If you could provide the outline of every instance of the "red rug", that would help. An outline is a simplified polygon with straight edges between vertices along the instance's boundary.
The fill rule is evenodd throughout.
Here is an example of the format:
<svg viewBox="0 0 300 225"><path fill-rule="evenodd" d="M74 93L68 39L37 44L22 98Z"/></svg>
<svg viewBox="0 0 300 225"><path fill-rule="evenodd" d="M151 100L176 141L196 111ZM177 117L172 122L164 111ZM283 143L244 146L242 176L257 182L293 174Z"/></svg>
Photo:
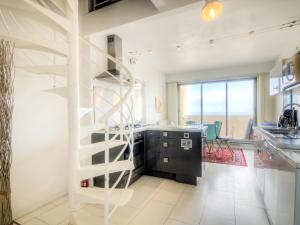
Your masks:
<svg viewBox="0 0 300 225"><path fill-rule="evenodd" d="M247 162L244 153L242 149L239 149L233 148L234 153L234 157L233 158L230 151L228 148L224 148L221 150L217 152L216 149L212 150L212 153L209 153L208 149L206 147L205 152L205 160L206 162L224 164L239 166L242 166L247 167Z"/></svg>

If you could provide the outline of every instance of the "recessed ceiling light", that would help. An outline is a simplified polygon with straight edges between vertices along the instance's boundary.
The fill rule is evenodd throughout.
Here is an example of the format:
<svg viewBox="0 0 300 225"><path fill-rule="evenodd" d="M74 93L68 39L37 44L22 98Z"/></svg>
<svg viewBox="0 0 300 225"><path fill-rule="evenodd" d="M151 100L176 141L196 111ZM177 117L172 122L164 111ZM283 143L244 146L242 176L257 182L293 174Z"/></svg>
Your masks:
<svg viewBox="0 0 300 225"><path fill-rule="evenodd" d="M248 32L248 36L249 34L250 36L255 34L255 32L256 31L252 30Z"/></svg>
<svg viewBox="0 0 300 225"><path fill-rule="evenodd" d="M209 39L209 44L214 44L215 41L212 39L210 41Z"/></svg>
<svg viewBox="0 0 300 225"><path fill-rule="evenodd" d="M136 55L137 53L137 51L129 51L128 53L131 55Z"/></svg>
<svg viewBox="0 0 300 225"><path fill-rule="evenodd" d="M177 45L176 48L177 50L181 50L181 46L179 45Z"/></svg>
<svg viewBox="0 0 300 225"><path fill-rule="evenodd" d="M203 8L202 7L202 11L201 15L202 19L206 21L210 21L215 19L220 16L221 13L223 9L223 4L218 0L205 0L205 4Z"/></svg>
<svg viewBox="0 0 300 225"><path fill-rule="evenodd" d="M149 55L150 54L153 54L153 51L152 50L148 50Z"/></svg>

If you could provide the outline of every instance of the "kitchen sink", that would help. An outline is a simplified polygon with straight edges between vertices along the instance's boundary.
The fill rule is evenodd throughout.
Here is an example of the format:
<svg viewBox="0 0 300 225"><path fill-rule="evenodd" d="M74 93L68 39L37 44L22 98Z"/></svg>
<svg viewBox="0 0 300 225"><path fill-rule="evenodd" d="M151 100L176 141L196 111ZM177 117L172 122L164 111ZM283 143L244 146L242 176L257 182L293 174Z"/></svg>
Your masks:
<svg viewBox="0 0 300 225"><path fill-rule="evenodd" d="M299 130L290 129L284 128L262 128L266 131L272 136L275 138L292 139L300 139L300 134Z"/></svg>

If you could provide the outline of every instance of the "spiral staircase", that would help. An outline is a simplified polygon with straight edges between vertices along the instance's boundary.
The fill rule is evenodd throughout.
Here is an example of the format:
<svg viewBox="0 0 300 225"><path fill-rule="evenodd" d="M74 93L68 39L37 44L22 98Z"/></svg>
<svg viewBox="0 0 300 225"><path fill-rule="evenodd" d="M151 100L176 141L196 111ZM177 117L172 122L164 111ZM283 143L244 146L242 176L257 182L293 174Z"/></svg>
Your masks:
<svg viewBox="0 0 300 225"><path fill-rule="evenodd" d="M135 80L129 71L119 60L104 52L93 43L78 35L78 0L0 0L0 39L11 41L15 43L17 58L24 63L16 65L15 69L39 76L49 76L53 81L53 87L42 91L49 94L53 94L67 99L68 105L69 139L69 184L70 224L79 224L77 214L82 204L97 204L103 206L104 215L102 218L99 211L99 221L103 224L109 224L109 219L119 206L123 206L129 201L134 191L128 188L134 167L132 150L133 146L133 105L131 95L134 86ZM102 64L96 61L98 54L104 59L109 59L121 67L121 75L117 77L104 69ZM80 185L83 180L91 179L98 176L103 176L105 181L104 188L92 187L85 188ZM89 143L90 135L94 132L103 133L104 141L97 143ZM92 155L103 152L104 160L102 164L90 165ZM121 150L116 158L110 157L110 150L118 146ZM110 75L110 79L98 80L95 77L104 71ZM118 173L118 178L114 184L109 186L110 173ZM129 157L125 160L121 157L129 148ZM123 179L126 174L125 184L121 189L119 184ZM36 59L42 57L46 63L37 63ZM112 131L111 127L119 128ZM35 31L40 29L40 33ZM31 31L34 27L35 32Z"/></svg>

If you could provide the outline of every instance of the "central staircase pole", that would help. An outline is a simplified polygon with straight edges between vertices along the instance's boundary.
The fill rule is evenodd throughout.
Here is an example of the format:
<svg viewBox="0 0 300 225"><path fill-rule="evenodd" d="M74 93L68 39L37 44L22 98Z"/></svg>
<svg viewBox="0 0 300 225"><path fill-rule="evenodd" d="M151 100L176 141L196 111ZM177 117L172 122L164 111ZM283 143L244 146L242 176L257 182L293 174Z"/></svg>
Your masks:
<svg viewBox="0 0 300 225"><path fill-rule="evenodd" d="M80 188L80 183L77 178L76 172L79 167L79 159L78 155L80 143L80 136L79 127L80 129L79 110L80 105L79 98L79 50L78 11L78 0L74 0L74 9L72 13L70 9L69 17L72 23L72 29L69 35L69 53L68 64L69 68L68 73L68 120L69 142L69 191L69 204L71 213L70 224L75 224L75 214L79 207L78 203L76 203L75 196L76 191Z"/></svg>

